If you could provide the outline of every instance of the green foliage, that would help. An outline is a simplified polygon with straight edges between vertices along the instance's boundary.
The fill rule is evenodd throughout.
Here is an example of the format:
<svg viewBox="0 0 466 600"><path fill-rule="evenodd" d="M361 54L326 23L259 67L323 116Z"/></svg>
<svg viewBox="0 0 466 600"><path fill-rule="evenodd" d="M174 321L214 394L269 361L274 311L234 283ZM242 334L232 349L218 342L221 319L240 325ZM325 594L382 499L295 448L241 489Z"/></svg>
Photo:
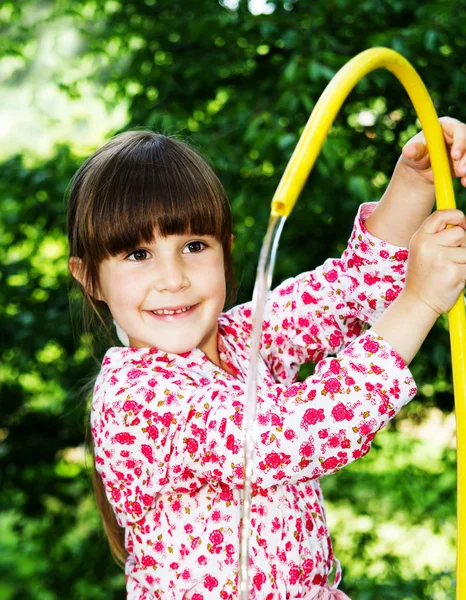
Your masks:
<svg viewBox="0 0 466 600"><path fill-rule="evenodd" d="M183 136L209 157L229 192L236 222L234 247L239 283L239 301L250 299L260 244L268 217L270 199L313 106L335 72L354 55L369 47L385 45L401 52L419 71L434 99L438 112L466 120L461 100L466 84L464 3L458 0L398 1L268 2L276 9L269 15L251 15L244 0L233 11L210 0L112 0L107 2L58 0L53 2L5 2L0 9L1 53L19 62L10 80L11 86L27 76L42 28L49 23L72 23L81 33L81 49L69 64L85 64L85 78L55 82L77 98L86 80L93 80L110 109L128 101L131 127L144 126ZM71 324L63 196L69 181L81 160L60 146L52 160L30 167L18 156L2 164L0 183L0 289L1 479L0 597L7 599L121 599L125 577L111 561L91 495L88 473L82 454L87 399L81 387L99 368L91 356L93 343L80 334L79 314L72 303L75 330ZM357 599L451 598L453 561L421 567L400 550L412 531L453 550L455 459L449 452L436 458L435 469L421 461L416 445L394 432L387 433L368 457L324 482L336 548L345 568L345 589ZM403 144L416 129L415 116L407 95L388 72L375 72L361 81L345 103L297 205L284 230L275 277L276 282L317 265L344 249L358 203L380 198ZM404 412L417 421L434 405L449 413L453 405L447 322L441 318L412 366L421 394ZM381 535L392 521L401 535L397 544L383 546ZM361 126L358 116L363 109L374 115L372 126ZM103 349L94 346L98 359Z"/></svg>

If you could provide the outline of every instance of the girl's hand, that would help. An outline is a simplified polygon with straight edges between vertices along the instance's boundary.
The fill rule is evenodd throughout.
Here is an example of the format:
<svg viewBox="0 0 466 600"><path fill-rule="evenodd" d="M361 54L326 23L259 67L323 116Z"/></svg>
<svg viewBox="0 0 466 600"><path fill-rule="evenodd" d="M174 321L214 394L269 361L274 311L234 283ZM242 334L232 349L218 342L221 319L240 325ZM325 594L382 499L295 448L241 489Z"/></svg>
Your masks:
<svg viewBox="0 0 466 600"><path fill-rule="evenodd" d="M452 175L454 177L460 177L462 185L466 188L466 125L456 119L449 117L441 117L439 120L443 133L447 149ZM412 170L426 181L430 183L434 182L430 159L424 134L422 131L407 142L403 148L399 163L405 167Z"/></svg>
<svg viewBox="0 0 466 600"><path fill-rule="evenodd" d="M437 316L448 311L453 307L464 288L466 279L466 217L462 211L455 209L437 210L427 218L411 239L405 287L401 294L411 302L429 307Z"/></svg>

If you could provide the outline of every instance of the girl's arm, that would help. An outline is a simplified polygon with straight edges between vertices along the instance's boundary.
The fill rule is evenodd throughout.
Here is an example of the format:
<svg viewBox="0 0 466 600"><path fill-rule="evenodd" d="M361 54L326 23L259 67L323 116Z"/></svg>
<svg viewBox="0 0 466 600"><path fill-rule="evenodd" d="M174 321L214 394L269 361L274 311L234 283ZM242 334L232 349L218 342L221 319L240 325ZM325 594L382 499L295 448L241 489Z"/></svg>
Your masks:
<svg viewBox="0 0 466 600"><path fill-rule="evenodd" d="M431 212L435 199L434 182L430 159L423 132L420 132L405 144L388 188L372 214L367 220L365 224L369 232L381 239L399 246L408 246L411 238ZM453 177L460 177L462 185L466 188L466 125L455 119L448 117L443 117L439 119L443 132Z"/></svg>
<svg viewBox="0 0 466 600"><path fill-rule="evenodd" d="M207 482L241 488L243 483L243 419L246 385L237 381L227 390L214 381L200 387L189 386L175 371L168 379L153 379L153 365L147 362L143 369L111 369L98 387L93 404L92 423L97 470L101 473L108 497L122 526L138 521L156 502L158 493L171 490L178 493L194 492ZM417 392L410 372L396 351L377 335L366 333L348 346L338 357L321 361L312 377L291 386L275 385L260 389L256 427L256 457L254 483L262 488L320 477L336 471L368 452L375 435Z"/></svg>
<svg viewBox="0 0 466 600"><path fill-rule="evenodd" d="M365 204L360 207L347 248L340 259L329 259L314 271L306 272L285 281L271 292L266 304L263 325L261 353L277 381L289 383L295 379L300 365L310 361L317 362L329 354L336 354L348 343L360 335L364 323L372 325L398 295L404 285L408 253L407 249L392 245L370 235L365 228L363 220L374 208L375 204ZM251 302L236 307L222 316L224 326L236 331L238 338L249 339L251 328Z"/></svg>

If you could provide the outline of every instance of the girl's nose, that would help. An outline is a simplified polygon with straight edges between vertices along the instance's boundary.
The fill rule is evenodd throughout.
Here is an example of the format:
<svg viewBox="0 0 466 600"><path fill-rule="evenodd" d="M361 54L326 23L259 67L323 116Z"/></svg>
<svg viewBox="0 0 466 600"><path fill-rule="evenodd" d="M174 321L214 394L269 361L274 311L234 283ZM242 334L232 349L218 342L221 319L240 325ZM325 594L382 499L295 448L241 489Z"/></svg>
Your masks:
<svg viewBox="0 0 466 600"><path fill-rule="evenodd" d="M182 265L180 265L178 261L164 261L164 264L158 264L156 268L155 281L155 287L160 293L165 291L173 293L177 292L189 286L189 280Z"/></svg>

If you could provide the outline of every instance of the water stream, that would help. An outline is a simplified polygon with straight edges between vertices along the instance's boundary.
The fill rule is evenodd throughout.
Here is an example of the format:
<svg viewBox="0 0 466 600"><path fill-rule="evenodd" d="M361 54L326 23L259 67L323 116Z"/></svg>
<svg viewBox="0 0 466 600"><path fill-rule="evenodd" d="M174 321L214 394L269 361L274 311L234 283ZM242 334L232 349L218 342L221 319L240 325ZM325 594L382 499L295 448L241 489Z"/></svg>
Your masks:
<svg viewBox="0 0 466 600"><path fill-rule="evenodd" d="M263 315L267 297L270 290L278 245L280 237L286 218L279 216L271 216L265 238L261 249L252 301L252 331L250 351L250 359L247 376L246 391L246 400L244 420L244 471L245 479L243 493L242 516L239 565L239 600L249 600L249 594L251 582L249 562L251 534L251 488L256 438L254 424L256 419L257 405L257 383L258 367Z"/></svg>

